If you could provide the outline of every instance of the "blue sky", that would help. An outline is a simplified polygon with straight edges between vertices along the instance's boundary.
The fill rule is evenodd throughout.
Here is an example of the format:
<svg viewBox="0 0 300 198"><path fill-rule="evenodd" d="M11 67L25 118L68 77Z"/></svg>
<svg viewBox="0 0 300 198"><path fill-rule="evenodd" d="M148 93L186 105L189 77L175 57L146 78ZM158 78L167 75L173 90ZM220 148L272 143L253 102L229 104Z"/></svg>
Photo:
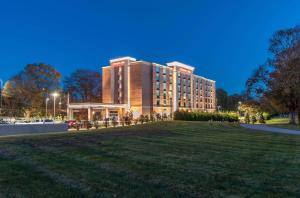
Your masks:
<svg viewBox="0 0 300 198"><path fill-rule="evenodd" d="M260 1L232 0L215 1L211 0L157 0L147 1L137 0L117 1L75 0L27 1L1 0L0 8L0 78L6 80L19 71L28 63L47 63L56 67L64 76L69 74L77 68L84 68L100 70L101 66L107 65L110 58L125 56L131 56L136 58L159 63L164 63L176 60L196 67L196 74L217 80L217 87L226 89L229 93L240 92L244 89L245 80L249 77L256 66L264 62L268 55L267 51L269 38L275 30L296 26L300 21L300 1L292 0L287 1L271 0Z"/></svg>

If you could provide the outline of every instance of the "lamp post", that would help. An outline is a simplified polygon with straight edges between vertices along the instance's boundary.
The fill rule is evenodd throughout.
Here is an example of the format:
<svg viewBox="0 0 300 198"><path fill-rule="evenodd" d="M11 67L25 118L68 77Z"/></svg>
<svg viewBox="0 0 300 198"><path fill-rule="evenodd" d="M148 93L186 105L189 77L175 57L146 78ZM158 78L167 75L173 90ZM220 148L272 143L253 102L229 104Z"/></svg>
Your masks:
<svg viewBox="0 0 300 198"><path fill-rule="evenodd" d="M50 99L47 97L46 100L46 105L45 114L45 118L49 117L48 116L48 103Z"/></svg>
<svg viewBox="0 0 300 198"><path fill-rule="evenodd" d="M2 112L3 105L2 98L2 93L3 85L3 81L4 80L0 79L0 87L1 85L0 90L0 95L1 93L0 102L0 115Z"/></svg>
<svg viewBox="0 0 300 198"><path fill-rule="evenodd" d="M56 103L56 98L60 95L56 92L52 93L52 95L54 100L53 111L54 120L55 122L56 112L56 107L55 109Z"/></svg>
<svg viewBox="0 0 300 198"><path fill-rule="evenodd" d="M238 103L238 114L239 118L241 115L240 106L241 108L242 102L240 100Z"/></svg>

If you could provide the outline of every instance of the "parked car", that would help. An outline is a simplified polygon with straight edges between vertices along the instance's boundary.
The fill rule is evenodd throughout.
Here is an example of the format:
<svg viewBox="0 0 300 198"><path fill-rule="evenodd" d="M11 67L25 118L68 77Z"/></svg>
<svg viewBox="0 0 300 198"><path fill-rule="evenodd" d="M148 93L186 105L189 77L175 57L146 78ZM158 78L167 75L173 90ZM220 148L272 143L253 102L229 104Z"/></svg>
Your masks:
<svg viewBox="0 0 300 198"><path fill-rule="evenodd" d="M9 124L8 122L1 120L0 121L0 125L4 125Z"/></svg>
<svg viewBox="0 0 300 198"><path fill-rule="evenodd" d="M77 124L76 120L67 120L69 121L64 122L68 124L68 129L75 128L76 128Z"/></svg>
<svg viewBox="0 0 300 198"><path fill-rule="evenodd" d="M21 124L26 124L30 123L30 121L23 119L16 119L14 122L14 124L23 125Z"/></svg>
<svg viewBox="0 0 300 198"><path fill-rule="evenodd" d="M50 119L46 119L42 121L44 122L42 123L47 124L54 124L54 120Z"/></svg>

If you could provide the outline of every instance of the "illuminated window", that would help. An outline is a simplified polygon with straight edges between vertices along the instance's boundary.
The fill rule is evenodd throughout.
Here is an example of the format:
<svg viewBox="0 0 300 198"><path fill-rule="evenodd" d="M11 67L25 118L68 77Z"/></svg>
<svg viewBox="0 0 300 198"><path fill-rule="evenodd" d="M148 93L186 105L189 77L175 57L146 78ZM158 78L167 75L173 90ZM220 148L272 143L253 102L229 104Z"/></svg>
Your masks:
<svg viewBox="0 0 300 198"><path fill-rule="evenodd" d="M160 82L156 82L156 89L158 89L159 91L160 87Z"/></svg>
<svg viewBox="0 0 300 198"><path fill-rule="evenodd" d="M163 72L164 76L166 73L166 69L167 68L163 67Z"/></svg>
<svg viewBox="0 0 300 198"><path fill-rule="evenodd" d="M163 81L166 82L167 80L167 76L165 75L163 75Z"/></svg>
<svg viewBox="0 0 300 198"><path fill-rule="evenodd" d="M158 66L156 66L156 73L160 73L160 67Z"/></svg>
<svg viewBox="0 0 300 198"><path fill-rule="evenodd" d="M158 72L156 75L156 81L160 81L160 76Z"/></svg>

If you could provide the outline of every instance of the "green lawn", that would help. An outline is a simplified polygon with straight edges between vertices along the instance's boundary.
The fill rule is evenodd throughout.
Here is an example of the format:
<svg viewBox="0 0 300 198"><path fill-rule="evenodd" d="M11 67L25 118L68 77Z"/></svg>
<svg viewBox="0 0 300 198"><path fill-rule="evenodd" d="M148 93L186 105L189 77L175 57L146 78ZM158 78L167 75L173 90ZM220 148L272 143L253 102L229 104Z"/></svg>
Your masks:
<svg viewBox="0 0 300 198"><path fill-rule="evenodd" d="M221 197L225 196L240 197L300 197L300 136L275 134L251 131L241 128L235 124L230 124L194 122L166 122L125 128L106 129L95 132L85 132L77 133L4 138L0 138L0 197L7 197L139 197Z"/></svg>
<svg viewBox="0 0 300 198"><path fill-rule="evenodd" d="M266 124L273 127L283 128L295 130L300 130L300 125L295 125L289 124L289 119L287 118L274 118L270 120L268 120L267 119Z"/></svg>

